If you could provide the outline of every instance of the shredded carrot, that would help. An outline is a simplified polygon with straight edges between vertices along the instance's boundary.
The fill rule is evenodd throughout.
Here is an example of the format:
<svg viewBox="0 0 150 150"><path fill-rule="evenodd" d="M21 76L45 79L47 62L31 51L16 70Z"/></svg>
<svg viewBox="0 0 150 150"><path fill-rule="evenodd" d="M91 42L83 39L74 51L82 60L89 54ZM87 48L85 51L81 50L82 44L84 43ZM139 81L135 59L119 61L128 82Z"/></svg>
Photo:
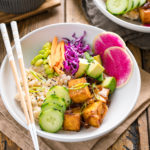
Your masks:
<svg viewBox="0 0 150 150"><path fill-rule="evenodd" d="M50 56L52 68L54 66L53 63L54 63L53 58L54 60L54 55L55 55L58 41L58 38L56 37L55 36L52 42L51 53L51 58Z"/></svg>
<svg viewBox="0 0 150 150"><path fill-rule="evenodd" d="M64 57L65 50L64 45L64 41L62 41L61 44L61 49L63 61L65 60L65 55Z"/></svg>
<svg viewBox="0 0 150 150"><path fill-rule="evenodd" d="M48 57L48 63L51 68L52 66L51 57L49 55Z"/></svg>
<svg viewBox="0 0 150 150"><path fill-rule="evenodd" d="M58 38L56 37L55 36L52 42L51 54L48 59L48 64L49 62L50 67L54 68L55 71L59 74L64 74L64 72L60 69L62 69L64 68L63 63L63 62L65 59L64 55L65 51L64 45L64 41L62 41L58 43Z"/></svg>
<svg viewBox="0 0 150 150"><path fill-rule="evenodd" d="M55 65L54 68L56 72L56 73L60 74L64 74L64 72L57 67Z"/></svg>
<svg viewBox="0 0 150 150"><path fill-rule="evenodd" d="M55 58L53 59L54 63L53 61L54 66L58 66L60 62L61 56L60 52L61 48L60 50L61 46L61 44L60 42L57 46L55 55L53 57Z"/></svg>
<svg viewBox="0 0 150 150"><path fill-rule="evenodd" d="M61 45L60 54L61 58L60 56L60 61L58 62L60 62L58 66L59 70L61 67L63 69L64 68L63 63L64 59L65 61L64 52L64 41L61 41Z"/></svg>

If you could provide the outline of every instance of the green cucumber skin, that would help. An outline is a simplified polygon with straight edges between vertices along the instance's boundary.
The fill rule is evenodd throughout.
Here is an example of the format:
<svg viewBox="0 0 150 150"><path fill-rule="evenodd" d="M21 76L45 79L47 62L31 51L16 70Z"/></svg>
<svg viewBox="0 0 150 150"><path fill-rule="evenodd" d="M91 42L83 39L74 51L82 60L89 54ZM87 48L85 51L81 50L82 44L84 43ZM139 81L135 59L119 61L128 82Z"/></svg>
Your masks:
<svg viewBox="0 0 150 150"><path fill-rule="evenodd" d="M58 129L54 131L49 131L44 129L42 125L42 122L40 122L40 118L42 117L42 114L43 116L46 111L42 111L40 114L39 119L39 125L42 130L50 133L56 133L60 130L61 130L63 125L64 117L63 113L62 113L59 111L62 115L59 117L62 117L62 123ZM55 111L57 110L51 109ZM48 111L49 111L49 110L48 109Z"/></svg>
<svg viewBox="0 0 150 150"><path fill-rule="evenodd" d="M47 96L54 94L59 97L59 93L58 95L54 92L57 91L58 88L62 88L60 89L66 91L67 97L67 99L64 98L64 96L60 98L63 98L65 101L66 106L68 107L70 105L71 101L69 94L69 92L67 88L63 86L54 86L51 88L50 89L47 94L46 97L47 98L49 97ZM64 92L63 91L63 93L64 93Z"/></svg>
<svg viewBox="0 0 150 150"><path fill-rule="evenodd" d="M140 6L140 0L133 0L133 6L132 10L133 10ZM135 5L134 6L135 1L137 1L139 2Z"/></svg>
<svg viewBox="0 0 150 150"><path fill-rule="evenodd" d="M51 104L58 105L64 109L61 110L65 111L66 109L66 105L64 101L64 99L60 98L57 97L56 99L56 96L54 100L52 95L51 98L45 100L43 104L42 103L42 107L44 107L44 105L51 103Z"/></svg>
<svg viewBox="0 0 150 150"><path fill-rule="evenodd" d="M43 112L44 111L51 109L49 108L52 108L56 110L58 110L63 113L65 112L66 108L64 110L61 108L64 108L60 106L60 105L52 103L45 103L44 106L43 104L41 108Z"/></svg>
<svg viewBox="0 0 150 150"><path fill-rule="evenodd" d="M107 0L106 3L106 7L107 11L114 15L121 15L125 14L128 6L127 4L126 8L119 13L118 11L118 13L114 13L108 9L108 4L110 0ZM129 0L127 0L128 2L129 4Z"/></svg>

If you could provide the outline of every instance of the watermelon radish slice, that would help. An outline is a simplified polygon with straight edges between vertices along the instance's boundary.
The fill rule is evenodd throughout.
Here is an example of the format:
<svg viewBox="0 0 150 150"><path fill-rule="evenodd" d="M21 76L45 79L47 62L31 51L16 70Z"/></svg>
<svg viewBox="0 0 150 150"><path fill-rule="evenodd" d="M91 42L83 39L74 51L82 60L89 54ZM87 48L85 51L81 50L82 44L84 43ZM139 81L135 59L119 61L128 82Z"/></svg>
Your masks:
<svg viewBox="0 0 150 150"><path fill-rule="evenodd" d="M95 54L99 54L102 58L103 60L103 56L106 49L110 47L117 46L122 48L126 48L126 46L124 42L120 36L112 32L104 32L100 34L95 37L93 45L94 52Z"/></svg>
<svg viewBox="0 0 150 150"><path fill-rule="evenodd" d="M126 51L125 49L118 47L111 47L107 49L106 49L104 53L103 60L103 64L105 68L105 72L110 76L112 76L116 78L117 83L117 87L121 87L127 83L132 73L132 67L133 69L132 61L129 55Z"/></svg>

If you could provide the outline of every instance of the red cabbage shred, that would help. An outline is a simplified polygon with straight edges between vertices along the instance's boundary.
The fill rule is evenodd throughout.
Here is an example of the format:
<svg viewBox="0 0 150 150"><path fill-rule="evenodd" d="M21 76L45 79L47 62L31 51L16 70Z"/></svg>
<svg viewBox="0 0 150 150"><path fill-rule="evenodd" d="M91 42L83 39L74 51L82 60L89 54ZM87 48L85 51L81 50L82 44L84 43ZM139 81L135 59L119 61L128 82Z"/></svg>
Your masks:
<svg viewBox="0 0 150 150"><path fill-rule="evenodd" d="M69 72L73 75L78 71L79 65L79 57L83 57L83 55L86 51L90 50L90 46L84 41L84 38L86 34L85 30L83 34L81 37L76 37L76 36L75 32L72 36L74 38L71 40L67 38L63 38L65 41L65 56L64 67L65 71Z"/></svg>

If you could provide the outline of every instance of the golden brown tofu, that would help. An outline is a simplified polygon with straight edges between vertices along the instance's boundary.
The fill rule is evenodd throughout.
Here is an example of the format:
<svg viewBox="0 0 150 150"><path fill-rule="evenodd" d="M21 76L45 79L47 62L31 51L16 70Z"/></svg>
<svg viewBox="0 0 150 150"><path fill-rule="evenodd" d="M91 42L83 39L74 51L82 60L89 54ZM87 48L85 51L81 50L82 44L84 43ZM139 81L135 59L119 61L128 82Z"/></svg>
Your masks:
<svg viewBox="0 0 150 150"><path fill-rule="evenodd" d="M149 23L150 23L150 9L139 8L141 9L139 9L140 15L140 16L142 23L146 24Z"/></svg>
<svg viewBox="0 0 150 150"><path fill-rule="evenodd" d="M97 101L93 103L88 105L83 111L83 116L85 121L90 125L95 127L99 127L107 111L107 105L101 101Z"/></svg>
<svg viewBox="0 0 150 150"><path fill-rule="evenodd" d="M71 98L74 103L82 103L86 101L90 98L91 98L91 94L89 90L89 88L87 85L86 87L76 90L69 90L69 94ZM68 82L68 84L69 88L70 88L80 83L87 83L86 78L80 78L78 79L73 79Z"/></svg>
<svg viewBox="0 0 150 150"><path fill-rule="evenodd" d="M63 127L64 125L64 130L73 131L79 131L80 129L81 114L82 113L78 113L80 112L76 110L78 112L68 112L70 113L66 112L64 115L64 122Z"/></svg>
<svg viewBox="0 0 150 150"><path fill-rule="evenodd" d="M74 107L76 108L72 108L72 112L75 113L76 113L79 114L77 113L81 114L81 108L79 107Z"/></svg>
<svg viewBox="0 0 150 150"><path fill-rule="evenodd" d="M99 98L100 99L104 102L106 102L108 99L108 95L109 97L110 90L101 86L102 85L97 85L95 89L94 90L95 93Z"/></svg>

